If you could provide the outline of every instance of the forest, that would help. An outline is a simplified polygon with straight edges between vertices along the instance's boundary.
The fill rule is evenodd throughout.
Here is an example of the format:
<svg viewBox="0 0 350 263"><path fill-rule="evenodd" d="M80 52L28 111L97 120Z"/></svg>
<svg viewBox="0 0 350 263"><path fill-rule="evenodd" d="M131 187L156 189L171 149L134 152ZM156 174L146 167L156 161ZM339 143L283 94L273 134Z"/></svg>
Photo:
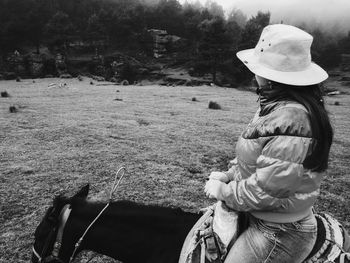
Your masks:
<svg viewBox="0 0 350 263"><path fill-rule="evenodd" d="M210 74L214 83L224 82L234 86L247 80L249 75L234 56L238 50L254 47L263 27L270 23L270 12L260 12L249 18L240 10L236 8L227 13L216 2L208 1L204 6L198 2L180 4L179 0L0 0L0 78L17 77L35 77L56 76L64 72L72 75L87 74L100 75L108 79L115 77L111 64L120 58L128 57L128 61L122 60L119 78L133 80L142 77L132 61L137 61L138 66L149 72L153 70L152 66L161 61L168 66L181 66L189 70L190 74L200 76L204 74ZM314 61L327 69L338 66L341 60L341 54L350 53L350 32L344 36L335 36L316 28L310 29L301 24L294 26L299 26L314 36L312 56ZM152 37L149 33L151 29L166 31L168 35L176 37L182 41L169 41L165 43L165 56L157 61L154 57ZM63 61L61 67L57 57L57 53ZM37 70L31 68L35 63Z"/></svg>

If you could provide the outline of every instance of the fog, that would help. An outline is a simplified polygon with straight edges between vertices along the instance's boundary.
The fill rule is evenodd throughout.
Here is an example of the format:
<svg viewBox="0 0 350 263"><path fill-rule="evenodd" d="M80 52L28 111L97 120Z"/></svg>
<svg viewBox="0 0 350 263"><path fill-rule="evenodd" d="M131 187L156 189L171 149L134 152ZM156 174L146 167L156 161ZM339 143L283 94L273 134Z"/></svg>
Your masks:
<svg viewBox="0 0 350 263"><path fill-rule="evenodd" d="M333 34L347 34L350 30L350 0L212 0L223 6L226 12L234 8L240 9L249 17L256 14L259 10L271 12L271 22L275 23L283 21L285 23L296 25L304 24L306 26L313 29L318 28ZM204 6L207 0L199 0Z"/></svg>

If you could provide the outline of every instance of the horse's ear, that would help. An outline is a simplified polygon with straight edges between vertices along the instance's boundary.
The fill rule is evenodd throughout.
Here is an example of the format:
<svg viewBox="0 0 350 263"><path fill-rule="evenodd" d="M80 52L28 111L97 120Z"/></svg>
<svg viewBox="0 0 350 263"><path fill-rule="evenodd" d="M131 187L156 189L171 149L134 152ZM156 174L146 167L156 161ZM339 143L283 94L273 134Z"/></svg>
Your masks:
<svg viewBox="0 0 350 263"><path fill-rule="evenodd" d="M81 188L73 197L74 198L78 198L76 197L82 198L86 198L88 196L89 190L89 184L87 184Z"/></svg>

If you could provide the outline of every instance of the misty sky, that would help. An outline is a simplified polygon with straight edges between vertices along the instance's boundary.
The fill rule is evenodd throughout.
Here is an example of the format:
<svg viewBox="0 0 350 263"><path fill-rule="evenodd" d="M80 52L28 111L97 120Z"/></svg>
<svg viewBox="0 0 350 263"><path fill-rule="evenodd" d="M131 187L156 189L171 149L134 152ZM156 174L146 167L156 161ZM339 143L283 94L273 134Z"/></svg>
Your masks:
<svg viewBox="0 0 350 263"><path fill-rule="evenodd" d="M227 11L235 7L241 10L250 17L256 14L258 10L271 12L271 22L280 22L282 19L284 23L298 24L303 23L310 25L316 25L322 29L334 31L342 33L346 33L350 31L350 0L212 0L223 6ZM204 4L208 0L198 0ZM190 2L196 0L187 0Z"/></svg>

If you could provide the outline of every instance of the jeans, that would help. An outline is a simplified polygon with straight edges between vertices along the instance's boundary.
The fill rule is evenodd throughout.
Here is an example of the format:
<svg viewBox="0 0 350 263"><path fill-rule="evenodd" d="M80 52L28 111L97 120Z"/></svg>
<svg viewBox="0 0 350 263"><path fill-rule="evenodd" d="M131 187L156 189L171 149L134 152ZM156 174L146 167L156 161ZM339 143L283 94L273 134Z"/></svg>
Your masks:
<svg viewBox="0 0 350 263"><path fill-rule="evenodd" d="M249 222L249 226L239 237L230 250L224 262L225 263L299 263L304 261L311 251L316 241L317 233L317 223L313 214L306 218L296 222L290 223L274 223L261 220L250 216Z"/></svg>

